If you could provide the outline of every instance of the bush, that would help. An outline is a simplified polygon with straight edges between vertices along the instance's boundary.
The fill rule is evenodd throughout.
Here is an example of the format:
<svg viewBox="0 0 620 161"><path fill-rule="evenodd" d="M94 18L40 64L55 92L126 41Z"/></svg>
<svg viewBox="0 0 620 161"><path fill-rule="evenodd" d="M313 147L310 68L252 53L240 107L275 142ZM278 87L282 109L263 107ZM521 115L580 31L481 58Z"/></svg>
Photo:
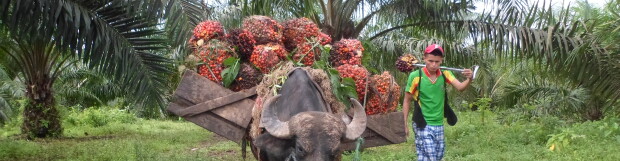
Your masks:
<svg viewBox="0 0 620 161"><path fill-rule="evenodd" d="M119 123L134 123L137 119L134 114L125 111L125 110L102 108L89 108L82 111L78 110L71 110L65 118L65 122L72 125L78 126L89 125L87 126L97 127L104 126L110 123L116 122Z"/></svg>
<svg viewBox="0 0 620 161"><path fill-rule="evenodd" d="M554 152L559 156L565 157L564 160L569 159L575 159L570 157L579 156L579 160L616 160L620 159L620 153L616 153L620 150L620 127L619 123L620 119L616 118L607 118L597 121L590 121L574 124L568 127L562 128L560 132L552 134L548 140L546 145L549 150Z"/></svg>

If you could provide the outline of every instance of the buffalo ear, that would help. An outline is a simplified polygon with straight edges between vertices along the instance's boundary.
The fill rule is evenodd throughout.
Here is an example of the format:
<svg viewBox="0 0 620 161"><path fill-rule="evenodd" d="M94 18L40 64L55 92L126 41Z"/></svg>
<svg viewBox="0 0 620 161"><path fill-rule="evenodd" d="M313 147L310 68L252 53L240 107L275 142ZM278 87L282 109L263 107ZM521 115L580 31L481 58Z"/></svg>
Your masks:
<svg viewBox="0 0 620 161"><path fill-rule="evenodd" d="M260 135L255 139L253 143L260 149L272 154L288 154L292 146L294 148L294 144L293 140L289 139L281 139L273 136L267 133L265 133Z"/></svg>

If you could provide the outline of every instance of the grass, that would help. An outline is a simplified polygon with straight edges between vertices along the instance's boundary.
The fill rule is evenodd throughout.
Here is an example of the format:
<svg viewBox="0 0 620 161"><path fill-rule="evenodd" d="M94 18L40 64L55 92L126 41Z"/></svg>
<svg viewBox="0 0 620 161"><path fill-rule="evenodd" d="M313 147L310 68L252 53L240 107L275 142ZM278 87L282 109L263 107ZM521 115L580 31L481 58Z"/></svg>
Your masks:
<svg viewBox="0 0 620 161"><path fill-rule="evenodd" d="M132 124L122 123L113 123L98 127L86 126L65 126L65 137L55 139L38 139L30 141L8 137L0 138L0 160L242 160L240 152L240 145L217 136L192 123L181 121L139 120ZM247 153L250 158L251 153Z"/></svg>
<svg viewBox="0 0 620 161"><path fill-rule="evenodd" d="M73 120L65 123L65 137L55 139L38 139L30 141L16 138L13 134L19 133L19 129L14 126L6 126L0 129L0 160L242 160L240 146L235 143L218 136L192 123L183 121L147 120L138 119L130 121L116 121L112 118L88 117L77 116L66 120ZM476 112L463 112L458 114L460 119L456 126L446 126L445 131L447 148L444 160L620 160L620 130L618 126L618 119L606 119L601 121L567 124L560 120L552 117L523 119L500 124L501 116L486 113L485 124L481 120L481 116ZM413 137L411 134L406 143L364 149L361 154L361 159L373 161L394 160L416 160ZM85 120L94 118L103 119L105 123L89 124L82 124L74 122L90 122ZM353 154L345 153L342 160L353 160ZM251 153L248 149L248 160L253 160ZM554 145L553 151L549 148Z"/></svg>
<svg viewBox="0 0 620 161"><path fill-rule="evenodd" d="M579 123L571 125L567 125L560 120L552 117L540 118L532 118L504 124L498 123L498 116L487 114L486 122L482 123L480 114L476 112L463 112L458 114L460 119L458 125L445 127L446 149L444 160L474 161L497 160L513 160L517 161L526 160L605 160L613 161L620 160L620 129L618 129L618 119L607 119L602 121ZM416 160L413 132L412 131L406 143L377 147L366 149L362 152L361 159L365 161L402 160ZM564 138L549 142L549 138L566 133ZM343 160L353 160L353 154L344 153ZM550 145L556 144L554 149L550 151ZM563 142L568 143L561 148L558 148Z"/></svg>

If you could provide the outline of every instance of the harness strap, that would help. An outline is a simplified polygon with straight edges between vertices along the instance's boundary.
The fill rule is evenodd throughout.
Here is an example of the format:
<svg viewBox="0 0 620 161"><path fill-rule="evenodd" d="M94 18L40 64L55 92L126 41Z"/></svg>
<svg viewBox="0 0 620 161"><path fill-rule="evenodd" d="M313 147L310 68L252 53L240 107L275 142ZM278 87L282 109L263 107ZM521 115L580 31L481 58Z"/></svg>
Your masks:
<svg viewBox="0 0 620 161"><path fill-rule="evenodd" d="M421 107L418 101L420 101L420 95L422 79L422 69L418 69L419 77L419 81L417 86L418 94L415 101L414 102L414 111L413 120L418 128L425 128L427 124L427 123L424 118ZM447 82L447 79L443 73L444 72L440 70L440 75L437 77L441 76L445 77L444 78L444 82L443 87L445 92L444 95L444 117L447 118L447 121L449 125L454 126L458 120L456 115L449 105L449 101L448 99L446 86Z"/></svg>

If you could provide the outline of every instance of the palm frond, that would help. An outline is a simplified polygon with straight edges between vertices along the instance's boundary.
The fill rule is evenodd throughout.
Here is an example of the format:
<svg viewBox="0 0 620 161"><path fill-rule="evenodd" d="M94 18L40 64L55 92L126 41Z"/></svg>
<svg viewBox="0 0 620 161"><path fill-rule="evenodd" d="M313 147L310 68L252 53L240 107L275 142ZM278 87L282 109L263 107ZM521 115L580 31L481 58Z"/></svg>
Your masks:
<svg viewBox="0 0 620 161"><path fill-rule="evenodd" d="M6 69L0 63L0 125L11 120L15 116L14 111L17 109L9 103L10 99L11 101L24 96L22 85L19 81L13 79L13 77L9 75Z"/></svg>
<svg viewBox="0 0 620 161"><path fill-rule="evenodd" d="M122 97L127 93L121 89L121 86L100 73L76 65L74 69L65 71L59 76L58 80L54 85L56 96L61 104L68 106L80 105L83 107L99 106L106 105L106 103L113 100L118 97Z"/></svg>
<svg viewBox="0 0 620 161"><path fill-rule="evenodd" d="M1 97L0 98L0 125L2 125L5 123L10 121L11 119L12 112L10 104L7 102L5 98Z"/></svg>
<svg viewBox="0 0 620 161"><path fill-rule="evenodd" d="M506 90L501 102L505 103L506 107L513 107L518 104L523 104L536 102L537 105L547 110L559 112L576 112L586 107L585 104L588 100L590 95L588 91L584 88L578 87L567 87L563 85L549 83L543 79L549 79L547 78L539 79L538 80L534 79L524 79L519 82L515 82L506 86Z"/></svg>
<svg viewBox="0 0 620 161"><path fill-rule="evenodd" d="M193 28L201 22L207 19L210 12L209 8L202 1L196 0L168 0L166 6L164 18L166 19L165 27L169 40L171 40L171 45L173 49L181 47L182 48L186 46L187 42L191 37Z"/></svg>
<svg viewBox="0 0 620 161"><path fill-rule="evenodd" d="M165 102L162 96L166 88L165 84L166 76L171 72L168 59L152 53L165 48L166 40L159 38L163 33L157 26L163 5L154 0L152 4L136 5L137 1L109 0L90 0L72 1L50 0L10 0L0 3L0 8L6 9L0 16L7 25L10 31L19 37L27 37L34 33L40 37L47 37L53 41L60 51L68 50L77 53L77 56L91 67L112 76L126 87L131 95L135 96L137 102L149 102L152 107L164 108ZM137 97L143 94L147 97ZM22 17L30 17L26 20Z"/></svg>
<svg viewBox="0 0 620 161"><path fill-rule="evenodd" d="M601 45L601 40L589 34L593 28L591 24L571 16L573 12L569 10L555 10L548 3L542 2L529 5L523 1L497 1L497 8L470 20L466 19L419 21L414 20L406 21L399 21L404 23L378 33L369 39L375 42L383 42L393 40L392 34L387 34L396 31L411 31L417 33L425 33L426 38L412 39L407 35L401 41L392 44L402 44L404 48L415 48L417 52L422 50L423 46L431 42L435 42L445 44L447 52L455 54L446 58L446 62L452 62L457 66L469 65L473 63L482 63L475 57L495 57L496 61L510 61L514 63L525 60L532 60L534 65L556 74L561 77L565 76L572 81L582 84L584 88L596 91L601 97L613 99L620 97L620 92L610 89L616 89L620 87L620 83L606 80L614 80L619 78L617 56ZM474 46L475 53L467 52L464 47ZM609 27L604 33L611 33L615 27ZM462 34L468 34L468 38L463 39ZM594 74L601 77L590 77Z"/></svg>

